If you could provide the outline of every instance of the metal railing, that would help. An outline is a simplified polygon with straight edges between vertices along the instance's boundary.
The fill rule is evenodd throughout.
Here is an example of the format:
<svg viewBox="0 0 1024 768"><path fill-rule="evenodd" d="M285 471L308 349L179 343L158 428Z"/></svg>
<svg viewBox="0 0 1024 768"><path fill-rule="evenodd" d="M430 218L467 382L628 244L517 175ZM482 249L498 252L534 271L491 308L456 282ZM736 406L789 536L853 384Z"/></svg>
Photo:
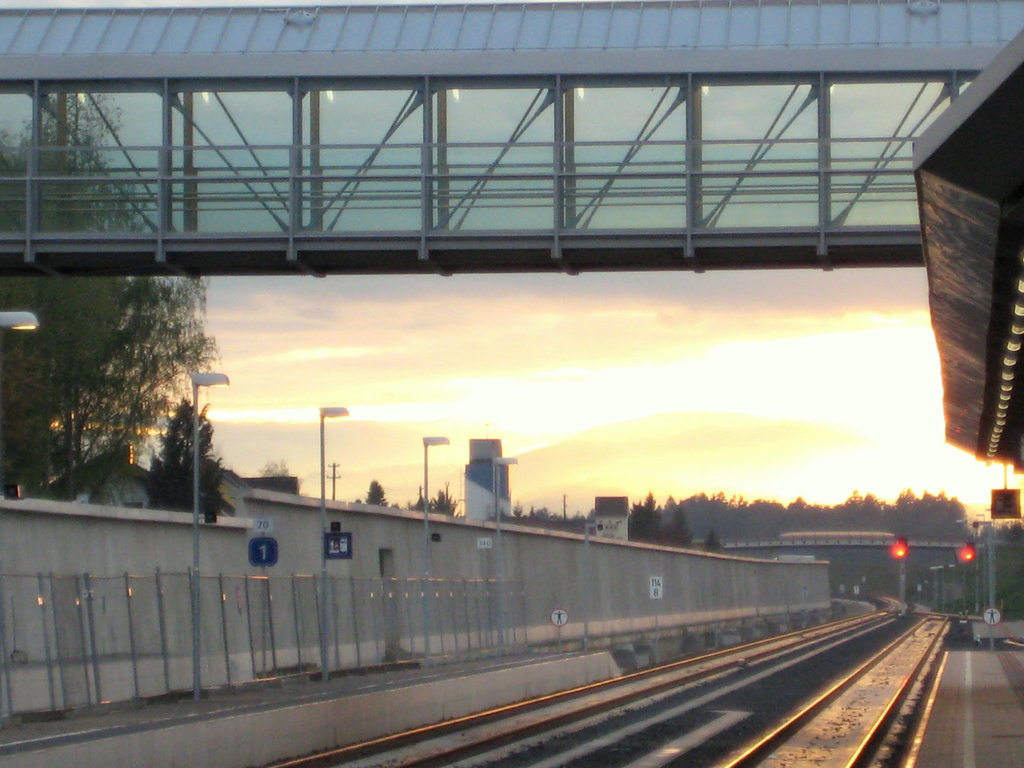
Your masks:
<svg viewBox="0 0 1024 768"><path fill-rule="evenodd" d="M375 666L423 658L423 603L430 602L432 656L467 658L527 642L522 585L509 581L479 580L330 578L325 601L314 576L221 576L201 576L200 589L201 682L205 688L232 685L291 674L319 672L321 641L327 644L330 671ZM0 639L3 714L65 709L190 691L192 683L192 630L191 573L156 573L97 578L88 575L3 575L4 634ZM320 638L320 610L328 610L327 638ZM499 632L499 616L504 616L504 633Z"/></svg>

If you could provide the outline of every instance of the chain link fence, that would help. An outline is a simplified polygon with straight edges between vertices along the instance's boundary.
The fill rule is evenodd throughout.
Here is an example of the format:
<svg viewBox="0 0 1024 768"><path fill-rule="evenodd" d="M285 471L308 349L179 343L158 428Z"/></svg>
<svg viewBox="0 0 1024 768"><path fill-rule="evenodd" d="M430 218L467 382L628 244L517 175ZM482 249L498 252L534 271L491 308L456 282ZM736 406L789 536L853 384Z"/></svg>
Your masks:
<svg viewBox="0 0 1024 768"><path fill-rule="evenodd" d="M326 644L329 671L389 664L431 656L467 658L527 642L523 586L518 583L468 579L329 578L323 595L319 578L302 575L282 577L216 575L200 578L200 676L203 687L232 685L289 674L319 672L322 642ZM97 578L88 575L3 575L0 590L0 669L2 681L0 716L34 711L63 710L106 702L148 698L192 690L193 646L191 573L156 573ZM321 610L327 609L327 637L321 638Z"/></svg>

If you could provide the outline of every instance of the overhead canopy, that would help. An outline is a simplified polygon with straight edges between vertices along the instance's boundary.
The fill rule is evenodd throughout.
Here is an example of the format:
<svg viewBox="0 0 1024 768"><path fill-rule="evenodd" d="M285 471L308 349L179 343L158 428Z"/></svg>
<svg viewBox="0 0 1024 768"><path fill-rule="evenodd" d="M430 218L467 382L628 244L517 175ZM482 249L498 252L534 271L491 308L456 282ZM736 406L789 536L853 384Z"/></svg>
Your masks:
<svg viewBox="0 0 1024 768"><path fill-rule="evenodd" d="M916 142L914 157L933 323L941 359L947 441L984 459L1021 466L1021 436L1024 431L1024 372L1016 371L1024 333L1024 195L1024 36L1018 36Z"/></svg>

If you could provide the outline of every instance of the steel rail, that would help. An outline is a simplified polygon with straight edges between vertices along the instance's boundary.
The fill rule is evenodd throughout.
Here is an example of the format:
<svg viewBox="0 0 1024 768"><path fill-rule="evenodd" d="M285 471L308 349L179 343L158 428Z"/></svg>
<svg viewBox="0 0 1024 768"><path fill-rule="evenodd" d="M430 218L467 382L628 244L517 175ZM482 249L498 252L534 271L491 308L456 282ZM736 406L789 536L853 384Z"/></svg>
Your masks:
<svg viewBox="0 0 1024 768"><path fill-rule="evenodd" d="M832 622L801 630L627 674L610 680L598 682L391 735L277 763L267 768L324 768L391 749L396 749L422 740L446 735L593 694L608 692L651 678L670 676L640 689L628 691L560 715L508 729L470 744L463 744L448 750L437 751L421 759L403 763L404 768L450 764L453 759L480 752L580 720L593 714L617 708L672 688L709 678L754 662L789 653L796 647L833 640L837 636L886 619L892 615L892 610L880 610L875 612ZM709 662L713 664L705 669L687 670Z"/></svg>
<svg viewBox="0 0 1024 768"><path fill-rule="evenodd" d="M747 768L758 765L771 753L814 720L824 708L849 689L886 658L900 648L917 630L923 622L918 622L851 672L839 680L776 728L719 768ZM937 641L942 636L939 631L915 666L914 673L904 681L896 695L888 704L870 732L855 752L854 758L847 764L847 768L860 765L871 743L876 743L880 736L879 730L886 722L890 722L893 709L902 700L908 681L917 679L925 659L930 657Z"/></svg>
<svg viewBox="0 0 1024 768"><path fill-rule="evenodd" d="M945 635L945 631L939 631L935 635L909 675L907 675L886 706L879 714L871 728L844 768L860 768L869 764L884 741L892 732L895 722L915 685L925 676L926 670L931 670L938 647Z"/></svg>

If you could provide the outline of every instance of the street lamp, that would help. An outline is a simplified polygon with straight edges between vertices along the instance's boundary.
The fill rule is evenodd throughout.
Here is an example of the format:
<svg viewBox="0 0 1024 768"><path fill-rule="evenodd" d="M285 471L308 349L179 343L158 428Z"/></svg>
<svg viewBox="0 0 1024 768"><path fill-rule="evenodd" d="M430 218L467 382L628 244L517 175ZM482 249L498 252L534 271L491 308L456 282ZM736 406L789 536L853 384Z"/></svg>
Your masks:
<svg viewBox="0 0 1024 768"><path fill-rule="evenodd" d="M32 312L24 311L5 311L0 313L0 330L6 329L13 330L35 330L39 324L37 318ZM0 498L5 497L5 482L3 472L3 439L2 416L2 349L0 349ZM4 609L2 582L2 564L0 564L0 651L4 651L3 646L3 640L5 636ZM3 706L3 692L5 690L10 701L10 682L9 675L4 675L5 688L0 689L0 720L2 720ZM6 664L1 664L0 672L5 672L7 668Z"/></svg>
<svg viewBox="0 0 1024 768"><path fill-rule="evenodd" d="M502 595L504 587L504 564L503 547L501 533L501 511L498 501L497 482L498 466L508 467L518 463L517 459L512 457L497 457L492 460L492 493L494 501L496 529L497 565L498 586L497 591L497 611L499 648L504 648L504 620Z"/></svg>
<svg viewBox="0 0 1024 768"><path fill-rule="evenodd" d="M428 514L430 502L428 480L428 449L433 446L441 446L450 444L449 438L442 436L426 436L422 438L424 457L423 510L424 530L424 570L422 592L423 629L424 633L424 666L430 666L430 648L429 639L430 635L429 606L428 596L426 592L431 572L430 539L429 520Z"/></svg>
<svg viewBox="0 0 1024 768"><path fill-rule="evenodd" d="M327 532L326 509L326 468L325 445L325 420L330 419L349 417L349 411L344 407L319 407L320 443L320 529L321 573L320 584L321 600L320 623L321 679L325 682L328 678L327 621L327 551L325 536Z"/></svg>
<svg viewBox="0 0 1024 768"><path fill-rule="evenodd" d="M229 385L229 379L225 374L213 372L198 372L190 374L192 386L193 418L193 567L192 594L193 624L193 701L199 701L201 697L200 658L200 577L199 554L200 460L200 439L198 396L199 389Z"/></svg>

